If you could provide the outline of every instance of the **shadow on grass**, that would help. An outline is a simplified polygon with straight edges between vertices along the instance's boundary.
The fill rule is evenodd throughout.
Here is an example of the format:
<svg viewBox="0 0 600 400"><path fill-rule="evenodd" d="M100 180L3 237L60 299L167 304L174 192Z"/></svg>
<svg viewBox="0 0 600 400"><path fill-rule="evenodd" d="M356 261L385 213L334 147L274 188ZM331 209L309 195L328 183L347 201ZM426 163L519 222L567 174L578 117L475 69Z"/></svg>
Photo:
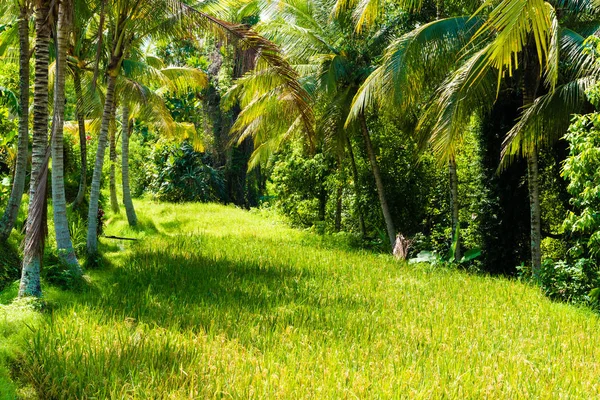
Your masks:
<svg viewBox="0 0 600 400"><path fill-rule="evenodd" d="M182 223L180 220L176 219L175 220L171 220L166 222L161 222L160 224L163 229L168 230L176 230L180 227Z"/></svg>
<svg viewBox="0 0 600 400"><path fill-rule="evenodd" d="M139 216L137 224L134 226L129 226L129 229L136 232L144 232L147 234L158 234L159 230L158 228L152 219L141 216Z"/></svg>
<svg viewBox="0 0 600 400"><path fill-rule="evenodd" d="M85 295L75 300L90 309L95 309L118 319L130 319L150 325L185 330L211 332L239 339L243 343L255 343L256 338L246 330L254 325L262 334L294 326L312 331L333 329L347 314L360 309L369 309L373 306L365 299L357 299L341 290L333 290L334 280L330 281L322 275L313 276L310 271L286 265L279 260L261 260L251 259L240 261L203 256L189 250L193 245L183 237L171 241L162 248L150 248L144 245L136 246L124 263L105 274L97 289L90 288Z"/></svg>
<svg viewBox="0 0 600 400"><path fill-rule="evenodd" d="M1 291L12 282L20 277L21 258L20 257L17 248L10 243L2 243L0 246L0 291Z"/></svg>

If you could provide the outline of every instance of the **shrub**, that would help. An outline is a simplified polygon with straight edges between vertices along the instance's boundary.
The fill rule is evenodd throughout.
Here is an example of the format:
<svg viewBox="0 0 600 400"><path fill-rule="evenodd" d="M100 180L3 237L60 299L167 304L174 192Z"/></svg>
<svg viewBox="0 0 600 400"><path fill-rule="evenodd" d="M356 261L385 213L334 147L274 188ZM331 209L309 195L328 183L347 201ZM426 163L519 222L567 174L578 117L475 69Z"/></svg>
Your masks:
<svg viewBox="0 0 600 400"><path fill-rule="evenodd" d="M600 285L600 277L597 265L591 260L587 258L579 258L579 259L569 262L563 260L555 261L548 259L542 263L539 279L545 294L551 298L558 300L575 303L586 303L590 301L590 291Z"/></svg>
<svg viewBox="0 0 600 400"><path fill-rule="evenodd" d="M19 279L21 262L19 255L15 248L9 244L0 245L0 291L2 291L5 286L18 279Z"/></svg>
<svg viewBox="0 0 600 400"><path fill-rule="evenodd" d="M539 278L540 284L547 295L553 298L571 302L590 302L590 292L600 285L598 270L600 240L600 172L600 114L594 113L575 117L565 138L569 145L569 154L564 164L562 174L568 182L567 190L571 197L570 202L572 208L568 213L563 225L565 233L569 238L569 246L565 260L554 261L550 259L543 263ZM588 96L593 103L597 103L599 88L595 87L588 92Z"/></svg>
<svg viewBox="0 0 600 400"><path fill-rule="evenodd" d="M221 171L212 167L205 162L203 154L195 151L187 140L180 144L174 144L160 140L156 145L151 155L152 163L150 184L148 190L161 200L175 202L197 201L202 202L221 201L224 197L224 178Z"/></svg>

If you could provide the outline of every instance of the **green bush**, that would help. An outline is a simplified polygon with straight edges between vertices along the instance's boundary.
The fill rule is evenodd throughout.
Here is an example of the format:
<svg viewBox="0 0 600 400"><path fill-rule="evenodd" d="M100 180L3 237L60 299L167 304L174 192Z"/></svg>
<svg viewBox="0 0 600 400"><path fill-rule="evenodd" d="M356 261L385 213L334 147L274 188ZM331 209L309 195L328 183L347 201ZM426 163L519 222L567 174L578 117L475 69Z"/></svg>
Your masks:
<svg viewBox="0 0 600 400"><path fill-rule="evenodd" d="M221 201L224 197L224 178L221 171L212 167L205 162L203 154L195 151L187 140L180 144L175 144L160 140L155 146L151 155L152 162L148 190L160 200L172 202L180 202L195 201L204 202Z"/></svg>
<svg viewBox="0 0 600 400"><path fill-rule="evenodd" d="M570 302L589 302L592 290L600 286L598 263L600 259L600 124L600 114L593 113L575 117L565 138L569 145L569 154L564 164L562 174L568 183L567 190L571 197L570 202L572 208L568 213L562 228L569 239L565 260L556 261L545 259L540 272L539 280L545 293L552 298ZM595 87L588 94L591 101L595 102L599 88Z"/></svg>
<svg viewBox="0 0 600 400"><path fill-rule="evenodd" d="M329 195L326 185L327 178L331 173L328 160L322 152L310 158L306 157L300 148L293 148L288 152L282 153L277 158L270 177L271 181L270 190L275 197L275 204L277 209L288 218L291 224L298 227L310 227L319 222L320 230L325 231L325 222L327 202Z"/></svg>
<svg viewBox="0 0 600 400"><path fill-rule="evenodd" d="M6 286L20 277L20 270L21 262L20 257L15 247L10 244L2 244L0 247L0 292Z"/></svg>
<svg viewBox="0 0 600 400"><path fill-rule="evenodd" d="M558 300L575 303L584 303L589 302L591 290L598 286L600 282L600 277L597 265L591 259L581 258L571 262L560 260L556 262L549 259L543 261L539 279L545 294L551 298Z"/></svg>

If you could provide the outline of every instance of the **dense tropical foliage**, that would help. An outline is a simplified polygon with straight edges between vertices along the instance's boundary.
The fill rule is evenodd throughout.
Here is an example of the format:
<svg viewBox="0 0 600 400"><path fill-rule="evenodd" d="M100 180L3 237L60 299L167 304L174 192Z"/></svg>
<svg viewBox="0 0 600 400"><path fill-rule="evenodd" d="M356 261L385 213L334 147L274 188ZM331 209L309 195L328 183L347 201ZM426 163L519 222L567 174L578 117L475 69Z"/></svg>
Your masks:
<svg viewBox="0 0 600 400"><path fill-rule="evenodd" d="M153 201L187 207L186 202L223 203L282 219L292 227L363 253L394 254L400 268L425 263L438 270L465 269L470 273L522 279L545 293L548 297L597 310L600 299L600 113L600 5L591 0L385 0L221 0L198 2L186 0L0 0L0 288L12 293L18 283L17 298L41 298L46 287L88 291L92 270L112 264L105 251L162 231L135 206ZM35 374L46 374L43 357L29 360L30 383L41 391L44 384ZM126 233L108 234L114 221L128 221ZM84 398L89 393L78 387L71 394Z"/></svg>

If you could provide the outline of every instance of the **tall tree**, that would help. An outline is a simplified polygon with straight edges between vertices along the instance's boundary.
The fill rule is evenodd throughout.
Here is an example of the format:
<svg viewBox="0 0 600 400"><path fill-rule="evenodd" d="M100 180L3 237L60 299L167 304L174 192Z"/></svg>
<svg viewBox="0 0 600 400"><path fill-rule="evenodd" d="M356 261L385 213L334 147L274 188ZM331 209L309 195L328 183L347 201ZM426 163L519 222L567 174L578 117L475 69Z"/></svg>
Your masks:
<svg viewBox="0 0 600 400"><path fill-rule="evenodd" d="M30 189L29 214L27 220L22 272L19 293L19 297L30 296L41 296L40 273L44 248L44 242L47 229L46 215L47 211L46 197L47 181L47 167L48 159L47 155L48 131L48 83L49 47L51 28L51 0L37 0L35 6L35 23L36 39L34 51L35 57L35 66L33 112L33 133L32 166L30 182Z"/></svg>
<svg viewBox="0 0 600 400"><path fill-rule="evenodd" d="M370 70L370 60L383 46L386 32L369 37L348 32L347 26L349 21L347 13L341 13L330 19L326 2L310 0L295 1L280 1L264 6L264 13L270 18L263 24L258 26L259 31L272 40L281 45L284 52L302 73L303 81L309 83L313 92L313 100L329 104L315 130L323 135L335 151L344 153L350 129L344 126L352 99ZM273 149L297 127L296 121L282 118L281 97L275 97L273 88L267 84L264 72L258 72L241 78L228 95L239 97L244 108L233 127L240 132L240 140L253 135L258 146L251 161L264 160ZM395 239L396 233L377 160L376 149L372 143L366 117L363 113L353 127L362 135L372 172L391 250ZM256 116L260 116L260 124L256 123Z"/></svg>
<svg viewBox="0 0 600 400"><path fill-rule="evenodd" d="M312 111L307 101L307 93L298 83L294 72L280 55L279 50L274 44L261 37L245 26L227 23L191 7L180 1L166 0L131 1L123 0L115 2L109 6L107 14L110 27L110 37L114 39L110 42L109 61L106 68L107 86L92 182L88 215L87 250L88 255L93 255L98 251L97 236L97 217L101 178L108 133L108 127L111 116L110 110L114 108L116 81L121 72L124 55L131 48L149 38L182 35L187 35L186 29L195 29L213 32L235 42L245 48L254 48L262 62L271 66L282 85L287 89L294 107L310 134L311 131Z"/></svg>
<svg viewBox="0 0 600 400"><path fill-rule="evenodd" d="M383 58L382 63L369 77L356 95L352 114L356 116L367 105L373 103L395 107L401 113L421 103L422 93L426 88L433 94L425 104L420 115L419 128L431 142L434 150L443 159L451 159L459 146L464 132L475 112L488 113L504 88L511 92L520 91L523 98L523 111L520 119L509 133L505 145L505 160L510 161L515 154L523 154L529 157L531 221L531 262L535 275L540 270L540 237L539 188L537 184L537 152L540 145L553 142L566 131L570 114L578 111L586 102L584 91L599 75L593 61L582 52L584 38L579 32L594 32L598 29L597 16L599 10L592 1L503 0L486 2L474 16L448 18L425 24L392 42Z"/></svg>
<svg viewBox="0 0 600 400"><path fill-rule="evenodd" d="M28 158L29 128L29 85L30 79L29 75L30 71L29 64L29 18L31 7L29 0L22 0L18 2L19 10L18 28L19 32L19 84L20 88L19 107L19 121L18 146L16 163L11 194L5 212L0 220L0 243L7 240L16 222L25 187Z"/></svg>
<svg viewBox="0 0 600 400"><path fill-rule="evenodd" d="M117 136L116 122L114 117L110 124L109 129L109 159L110 163L109 170L109 180L110 200L111 208L114 213L120 213L119 204L116 191L116 171L117 155L116 148ZM115 103L115 109L117 106Z"/></svg>
<svg viewBox="0 0 600 400"><path fill-rule="evenodd" d="M76 208L82 204L86 195L88 178L87 171L87 145L86 118L90 113L90 103L85 99L93 94L87 92L88 87L84 83L84 79L93 61L96 53L95 49L102 49L102 35L95 37L91 34L95 25L95 14L97 3L84 1L74 1L71 43L68 55L68 66L72 72L75 95L75 113L78 128L80 152L80 176L78 192L72 206ZM102 1L99 19L103 15ZM104 31L99 27L100 32Z"/></svg>
<svg viewBox="0 0 600 400"><path fill-rule="evenodd" d="M58 9L58 21L56 33L56 71L54 95L54 112L51 141L52 169L52 193L53 215L58 254L59 258L75 276L82 276L82 271L75 254L71 239L67 215L67 206L64 183L64 137L63 133L64 123L65 93L65 87L67 64L67 52L73 11L71 0L61 0Z"/></svg>
<svg viewBox="0 0 600 400"><path fill-rule="evenodd" d="M130 130L129 107L125 102L123 102L122 109L122 132L121 136L122 146L122 152L121 156L122 166L121 170L122 174L123 200L129 225L133 226L137 225L137 216L133 204L129 181L129 150Z"/></svg>
<svg viewBox="0 0 600 400"><path fill-rule="evenodd" d="M78 129L80 148L80 162L81 166L80 171L80 181L77 195L72 206L77 207L83 202L87 188L87 139L84 108L83 105L83 94L80 70L76 68L73 72L73 76L76 99L76 116L78 124Z"/></svg>
<svg viewBox="0 0 600 400"><path fill-rule="evenodd" d="M175 121L165 103L164 95L188 94L188 92L198 92L207 87L208 80L207 75L199 69L187 67L166 67L159 57L150 53L141 54L138 48L129 54L136 57L129 57L123 61L123 73L116 85L122 109L121 129L122 151L121 155L123 200L129 225L134 226L138 223L131 195L129 183L129 143L131 131L130 123L132 115L129 105L133 105L135 115L147 125L154 128L157 133L173 138L191 140L194 147L198 149L203 146L203 141L192 123L180 123ZM111 198L113 192L111 187Z"/></svg>

